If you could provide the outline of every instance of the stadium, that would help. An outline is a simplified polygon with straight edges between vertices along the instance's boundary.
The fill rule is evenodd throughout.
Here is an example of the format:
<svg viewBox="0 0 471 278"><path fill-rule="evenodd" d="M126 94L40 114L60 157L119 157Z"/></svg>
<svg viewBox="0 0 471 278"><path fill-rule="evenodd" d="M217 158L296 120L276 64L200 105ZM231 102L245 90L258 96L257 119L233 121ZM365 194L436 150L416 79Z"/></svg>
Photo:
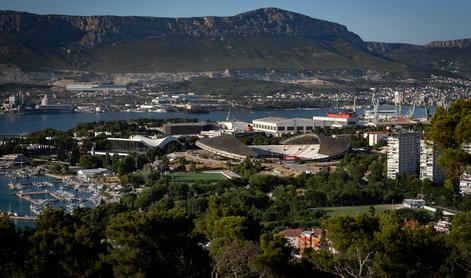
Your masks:
<svg viewBox="0 0 471 278"><path fill-rule="evenodd" d="M346 153L350 148L348 140L334 138L320 134L309 133L292 137L286 140L282 141L280 145L252 145L248 146L244 144L237 138L231 135L224 135L210 138L202 139L196 142L196 145L202 149L216 155L232 159L242 160L248 157L263 159L272 159L290 161L329 161L340 157Z"/></svg>

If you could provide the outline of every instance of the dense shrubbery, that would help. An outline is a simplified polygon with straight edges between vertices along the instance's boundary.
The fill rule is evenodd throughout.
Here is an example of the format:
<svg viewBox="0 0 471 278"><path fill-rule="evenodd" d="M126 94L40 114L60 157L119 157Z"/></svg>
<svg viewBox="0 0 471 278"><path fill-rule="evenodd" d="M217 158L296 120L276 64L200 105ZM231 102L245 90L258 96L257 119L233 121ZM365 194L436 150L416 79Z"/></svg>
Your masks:
<svg viewBox="0 0 471 278"><path fill-rule="evenodd" d="M238 167L247 172L246 178L221 181L215 184L181 184L162 179L146 165L140 170L121 175L131 184L150 186L140 194L130 193L124 196L119 204L103 204L95 209L79 209L68 215L59 210L47 211L41 216L34 230L18 230L4 217L0 223L0 252L5 255L0 270L8 276L46 276L50 277L69 276L128 276L207 277L217 272L220 277L248 277L297 277L342 275L351 270L363 277L401 274L410 277L422 274L429 277L441 275L456 276L465 275L464 270L452 262L456 259L464 266L468 258L461 252L468 247L463 239L463 245L456 246L451 238L465 238L471 229L452 230L450 236L435 234L427 224L434 216L420 211L402 210L379 215L372 214L355 217L328 217L322 206L401 202L402 198L423 194L426 199L445 205L452 202L453 193L444 187L410 177L393 181L384 179L384 158L378 155L348 155L335 170L326 170L317 174L304 174L297 177L279 177L253 174L250 169L258 167L247 162ZM315 254L306 251L304 260L296 260L291 255L292 251L276 233L281 230L296 227L324 227L337 250L343 251L341 257L323 252ZM134 166L137 158L130 157L112 162L122 165ZM403 226L404 219L418 219L419 225L412 227ZM466 215L457 219L465 228L471 216ZM366 260L363 269L359 271L358 256Z"/></svg>

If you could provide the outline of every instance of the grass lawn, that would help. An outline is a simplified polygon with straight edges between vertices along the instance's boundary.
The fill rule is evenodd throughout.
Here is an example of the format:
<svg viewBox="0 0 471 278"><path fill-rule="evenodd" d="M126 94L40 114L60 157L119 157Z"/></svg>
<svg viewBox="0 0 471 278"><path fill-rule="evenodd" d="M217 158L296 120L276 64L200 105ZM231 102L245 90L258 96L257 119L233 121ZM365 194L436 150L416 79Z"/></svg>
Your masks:
<svg viewBox="0 0 471 278"><path fill-rule="evenodd" d="M380 213L386 210L392 210L402 205L380 204L378 205L373 205L355 206L333 207L323 207L318 209L322 209L326 211L328 215L333 216L345 215L354 216L358 213L367 213L369 212L369 208L372 207L375 209L375 213Z"/></svg>
<svg viewBox="0 0 471 278"><path fill-rule="evenodd" d="M178 173L174 173L167 175L169 182L184 183L194 183L198 181L212 182L216 182L227 179L227 177L219 173L206 173L198 172L194 173L180 172Z"/></svg>

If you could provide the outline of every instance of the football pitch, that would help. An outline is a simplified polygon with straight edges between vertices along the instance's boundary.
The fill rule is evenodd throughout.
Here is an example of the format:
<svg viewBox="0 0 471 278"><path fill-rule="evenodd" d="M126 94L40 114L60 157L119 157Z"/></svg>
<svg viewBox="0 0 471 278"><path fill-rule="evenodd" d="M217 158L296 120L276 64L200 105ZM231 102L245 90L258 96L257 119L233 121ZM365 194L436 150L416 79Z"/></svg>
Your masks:
<svg viewBox="0 0 471 278"><path fill-rule="evenodd" d="M370 207L374 207L375 213L380 213L387 210L392 210L403 206L401 205L383 204L379 204L377 205L372 205L354 206L332 207L326 207L318 208L327 211L327 214L331 216L338 216L343 215L354 216L358 213L369 213Z"/></svg>

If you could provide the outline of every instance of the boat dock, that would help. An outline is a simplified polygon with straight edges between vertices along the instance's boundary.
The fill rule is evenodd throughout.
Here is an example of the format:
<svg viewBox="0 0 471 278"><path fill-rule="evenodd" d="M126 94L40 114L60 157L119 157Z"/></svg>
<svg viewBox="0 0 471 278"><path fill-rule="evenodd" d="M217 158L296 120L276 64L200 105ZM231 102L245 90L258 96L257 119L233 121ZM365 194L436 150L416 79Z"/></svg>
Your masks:
<svg viewBox="0 0 471 278"><path fill-rule="evenodd" d="M12 220L26 221L30 221L37 220L37 216L26 216L28 215L22 216L17 216L11 215L8 217Z"/></svg>
<svg viewBox="0 0 471 278"><path fill-rule="evenodd" d="M33 198L32 196L37 195L48 195L52 196L55 200L62 201L71 201L76 199L78 199L73 196L65 194L60 194L59 192L49 191L45 190L45 191L22 192L19 192L15 194L20 198L28 201L34 204L39 205L43 202Z"/></svg>
<svg viewBox="0 0 471 278"><path fill-rule="evenodd" d="M37 216L24 215L22 216L15 214L14 213L9 211L7 212L1 212L0 210L0 216L4 216L6 215L10 220L21 221L30 221L37 220Z"/></svg>
<svg viewBox="0 0 471 278"><path fill-rule="evenodd" d="M56 192L49 192L50 195L58 200L62 201L64 200L69 201L74 199L74 198L67 195L60 194Z"/></svg>
<svg viewBox="0 0 471 278"><path fill-rule="evenodd" d="M50 192L46 191L37 191L33 192L19 192L15 194L21 199L23 199L37 205L40 205L40 202L32 197L34 195L47 195L49 194L53 196L54 197Z"/></svg>

